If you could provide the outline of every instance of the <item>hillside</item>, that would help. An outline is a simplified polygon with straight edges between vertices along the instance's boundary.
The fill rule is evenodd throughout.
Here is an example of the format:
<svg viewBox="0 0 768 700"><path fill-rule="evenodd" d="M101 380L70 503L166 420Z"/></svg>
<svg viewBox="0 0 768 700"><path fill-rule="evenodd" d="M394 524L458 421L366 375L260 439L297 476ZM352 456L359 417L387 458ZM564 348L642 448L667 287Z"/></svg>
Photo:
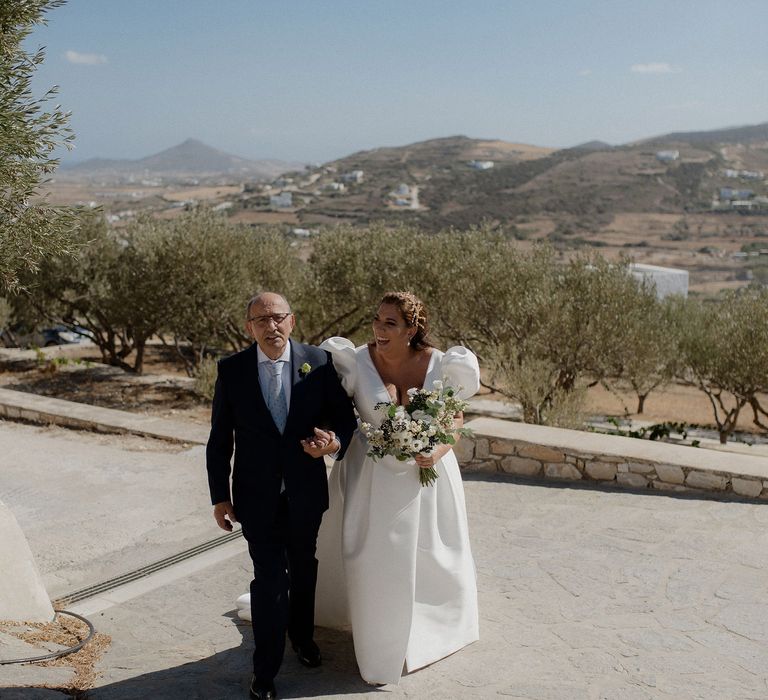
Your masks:
<svg viewBox="0 0 768 700"><path fill-rule="evenodd" d="M683 141L671 134L645 142L613 147L598 140L560 151L547 148L457 136L356 153L308 172L293 174L292 187L304 196L297 213L303 224L312 225L340 221L364 223L378 220L411 221L431 230L454 225L462 228L487 219L502 225L517 225L522 217L546 216L571 227L594 228L608 223L614 215L627 212L677 214L710 211L722 188L731 186L740 191L748 189L738 172L758 173L768 170L768 142L746 142L746 134L758 135L763 126L723 131ZM768 193L762 177L749 181L757 209L763 207L758 198ZM673 159L665 159L658 149L667 142L676 145ZM741 139L733 142L713 142L708 139L717 133Z"/></svg>
<svg viewBox="0 0 768 700"><path fill-rule="evenodd" d="M599 247L609 257L630 254L636 262L682 267L696 273L690 285L703 293L741 286L752 280L768 280L768 140L762 139L767 125L664 135L644 141L614 146L598 140L561 150L496 140L455 136L362 151L312 168L271 162L271 175L265 179L264 161L247 161L191 141L138 161L92 161L85 169L91 179L69 180L58 175L51 191L52 201L102 207L113 225L122 226L143 210L170 219L201 203L220 211L234 222L251 225L276 224L295 229L303 237L324 226L404 223L429 231L452 227L461 229L487 223L524 246L546 239L568 256L579 249Z"/></svg>

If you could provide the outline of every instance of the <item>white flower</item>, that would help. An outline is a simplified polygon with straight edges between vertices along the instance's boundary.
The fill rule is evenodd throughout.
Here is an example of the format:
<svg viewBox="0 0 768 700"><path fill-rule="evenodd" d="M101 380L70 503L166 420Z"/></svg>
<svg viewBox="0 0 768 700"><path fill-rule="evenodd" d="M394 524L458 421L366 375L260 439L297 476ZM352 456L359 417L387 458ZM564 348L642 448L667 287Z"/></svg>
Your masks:
<svg viewBox="0 0 768 700"><path fill-rule="evenodd" d="M443 390L443 382L440 380L434 380L432 384L434 390L439 392Z"/></svg>
<svg viewBox="0 0 768 700"><path fill-rule="evenodd" d="M407 390L407 394L409 398L413 398L413 396L417 393L418 389L414 387Z"/></svg>

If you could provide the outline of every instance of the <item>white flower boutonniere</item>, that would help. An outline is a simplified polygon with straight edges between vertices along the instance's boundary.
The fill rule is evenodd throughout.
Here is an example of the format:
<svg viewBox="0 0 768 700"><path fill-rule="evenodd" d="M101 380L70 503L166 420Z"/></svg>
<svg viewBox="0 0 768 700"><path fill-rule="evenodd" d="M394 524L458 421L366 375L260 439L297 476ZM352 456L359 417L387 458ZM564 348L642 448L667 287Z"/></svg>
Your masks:
<svg viewBox="0 0 768 700"><path fill-rule="evenodd" d="M310 372L312 370L312 366L308 363L304 362L299 369L299 375L301 378L305 378Z"/></svg>

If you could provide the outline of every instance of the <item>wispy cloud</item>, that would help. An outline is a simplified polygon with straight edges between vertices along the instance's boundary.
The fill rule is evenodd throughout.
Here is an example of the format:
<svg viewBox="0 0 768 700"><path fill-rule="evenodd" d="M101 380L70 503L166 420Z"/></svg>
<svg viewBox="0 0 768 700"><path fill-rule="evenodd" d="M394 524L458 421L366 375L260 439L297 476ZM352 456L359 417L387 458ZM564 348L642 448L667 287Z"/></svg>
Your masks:
<svg viewBox="0 0 768 700"><path fill-rule="evenodd" d="M83 53L72 50L66 50L65 55L66 59L71 63L75 64L94 65L105 64L108 60L105 55L92 53Z"/></svg>
<svg viewBox="0 0 768 700"><path fill-rule="evenodd" d="M588 69L584 69L580 71L579 71L578 75L583 77L588 76L592 74L592 70Z"/></svg>
<svg viewBox="0 0 768 700"><path fill-rule="evenodd" d="M632 65L630 69L632 73L651 74L667 74L680 72L680 69L667 63L655 62L651 63L637 64Z"/></svg>

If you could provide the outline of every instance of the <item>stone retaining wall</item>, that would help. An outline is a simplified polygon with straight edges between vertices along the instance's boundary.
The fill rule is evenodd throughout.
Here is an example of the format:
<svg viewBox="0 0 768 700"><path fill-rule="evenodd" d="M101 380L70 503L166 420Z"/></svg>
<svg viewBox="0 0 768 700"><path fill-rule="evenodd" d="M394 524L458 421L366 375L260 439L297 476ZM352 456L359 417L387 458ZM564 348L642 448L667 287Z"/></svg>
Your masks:
<svg viewBox="0 0 768 700"><path fill-rule="evenodd" d="M474 438L463 438L455 448L463 471L500 473L526 477L570 481L586 481L598 484L638 489L653 489L658 491L727 493L753 499L768 499L768 460L717 451L714 465L710 450L655 443L653 447L640 444L647 441L514 423L492 419L478 419L467 424L474 432ZM644 450L654 454L641 455ZM665 446L668 453L664 459Z"/></svg>

